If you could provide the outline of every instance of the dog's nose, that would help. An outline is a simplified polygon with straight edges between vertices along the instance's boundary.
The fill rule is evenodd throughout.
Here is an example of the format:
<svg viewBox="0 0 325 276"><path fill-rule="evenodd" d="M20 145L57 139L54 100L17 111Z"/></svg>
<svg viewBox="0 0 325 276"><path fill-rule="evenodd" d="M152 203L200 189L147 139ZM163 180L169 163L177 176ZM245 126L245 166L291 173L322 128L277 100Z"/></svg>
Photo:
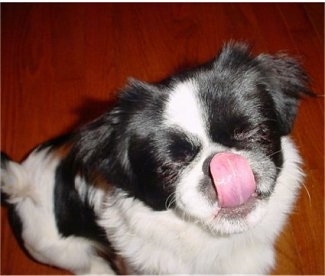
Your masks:
<svg viewBox="0 0 325 276"><path fill-rule="evenodd" d="M210 171L210 163L213 158L215 154L211 154L203 163L202 168L204 175L206 175L212 177Z"/></svg>

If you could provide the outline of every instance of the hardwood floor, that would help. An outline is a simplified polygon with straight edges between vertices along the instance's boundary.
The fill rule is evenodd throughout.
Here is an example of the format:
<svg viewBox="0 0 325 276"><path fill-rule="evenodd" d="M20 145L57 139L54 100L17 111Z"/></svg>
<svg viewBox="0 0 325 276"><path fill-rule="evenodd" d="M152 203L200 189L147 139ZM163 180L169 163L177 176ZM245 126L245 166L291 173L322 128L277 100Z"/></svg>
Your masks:
<svg viewBox="0 0 325 276"><path fill-rule="evenodd" d="M214 3L200 4L1 4L1 57L2 61L1 80L1 150L6 151L14 160L20 160L36 145L52 137L66 132L100 114L114 99L118 90L123 87L129 76L147 81L158 81L184 65L192 65L209 59L215 55L223 43L231 39L252 42L254 52L266 51L273 53L282 49L293 55L300 57L311 77L313 89L320 97L302 101L293 136L305 160L306 181L295 209L277 243L277 265L272 274L324 274L324 60L324 4L220 4ZM1 274L68 274L63 271L37 263L27 256L19 247L8 224L6 208L1 207Z"/></svg>

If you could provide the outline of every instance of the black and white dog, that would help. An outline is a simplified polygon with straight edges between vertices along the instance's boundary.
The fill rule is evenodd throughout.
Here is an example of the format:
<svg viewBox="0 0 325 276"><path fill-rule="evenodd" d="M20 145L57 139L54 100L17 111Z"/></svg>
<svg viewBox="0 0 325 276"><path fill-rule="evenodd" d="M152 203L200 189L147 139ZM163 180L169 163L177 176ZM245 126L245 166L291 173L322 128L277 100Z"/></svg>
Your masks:
<svg viewBox="0 0 325 276"><path fill-rule="evenodd" d="M295 60L283 54L252 56L246 46L239 43L228 43L214 60L155 84L131 81L121 94L114 108L89 124L70 134L39 146L20 164L13 162L3 153L1 163L1 190L12 210L13 225L27 251L38 261L66 269L77 274L120 273L121 265L127 273L165 274L170 273L269 273L274 264L274 242L292 208L303 179L303 173L300 167L301 159L293 142L288 136L292 128L300 97L310 93L307 76Z"/></svg>

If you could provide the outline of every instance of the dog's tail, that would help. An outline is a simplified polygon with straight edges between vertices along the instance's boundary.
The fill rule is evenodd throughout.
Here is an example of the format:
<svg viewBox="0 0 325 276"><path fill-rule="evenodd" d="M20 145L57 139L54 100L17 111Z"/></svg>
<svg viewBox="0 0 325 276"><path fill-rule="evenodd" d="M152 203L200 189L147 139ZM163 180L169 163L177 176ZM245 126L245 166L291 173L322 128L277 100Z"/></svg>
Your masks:
<svg viewBox="0 0 325 276"><path fill-rule="evenodd" d="M34 200L28 175L24 167L18 163L15 162L10 159L7 154L1 152L1 175L0 173L1 181L1 198L10 204L15 204L21 201L26 198L30 198Z"/></svg>

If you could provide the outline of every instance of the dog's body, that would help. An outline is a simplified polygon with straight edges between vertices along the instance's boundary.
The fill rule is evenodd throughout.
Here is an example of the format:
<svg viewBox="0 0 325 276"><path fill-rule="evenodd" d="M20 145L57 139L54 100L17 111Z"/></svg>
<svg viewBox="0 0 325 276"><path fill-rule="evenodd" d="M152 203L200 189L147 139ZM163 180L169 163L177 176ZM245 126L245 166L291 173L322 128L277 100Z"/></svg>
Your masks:
<svg viewBox="0 0 325 276"><path fill-rule="evenodd" d="M122 94L115 108L73 134L49 142L35 149L21 165L2 155L2 190L11 206L13 224L26 249L37 260L69 270L75 273L113 273L125 268L127 273L268 273L274 264L274 242L291 210L303 178L300 168L301 158L289 137L300 95L309 93L306 75L294 60L282 55L252 57L244 46L228 44L215 60L155 85L133 82ZM229 183L227 187L222 186L219 182ZM120 256L125 264L118 263Z"/></svg>

